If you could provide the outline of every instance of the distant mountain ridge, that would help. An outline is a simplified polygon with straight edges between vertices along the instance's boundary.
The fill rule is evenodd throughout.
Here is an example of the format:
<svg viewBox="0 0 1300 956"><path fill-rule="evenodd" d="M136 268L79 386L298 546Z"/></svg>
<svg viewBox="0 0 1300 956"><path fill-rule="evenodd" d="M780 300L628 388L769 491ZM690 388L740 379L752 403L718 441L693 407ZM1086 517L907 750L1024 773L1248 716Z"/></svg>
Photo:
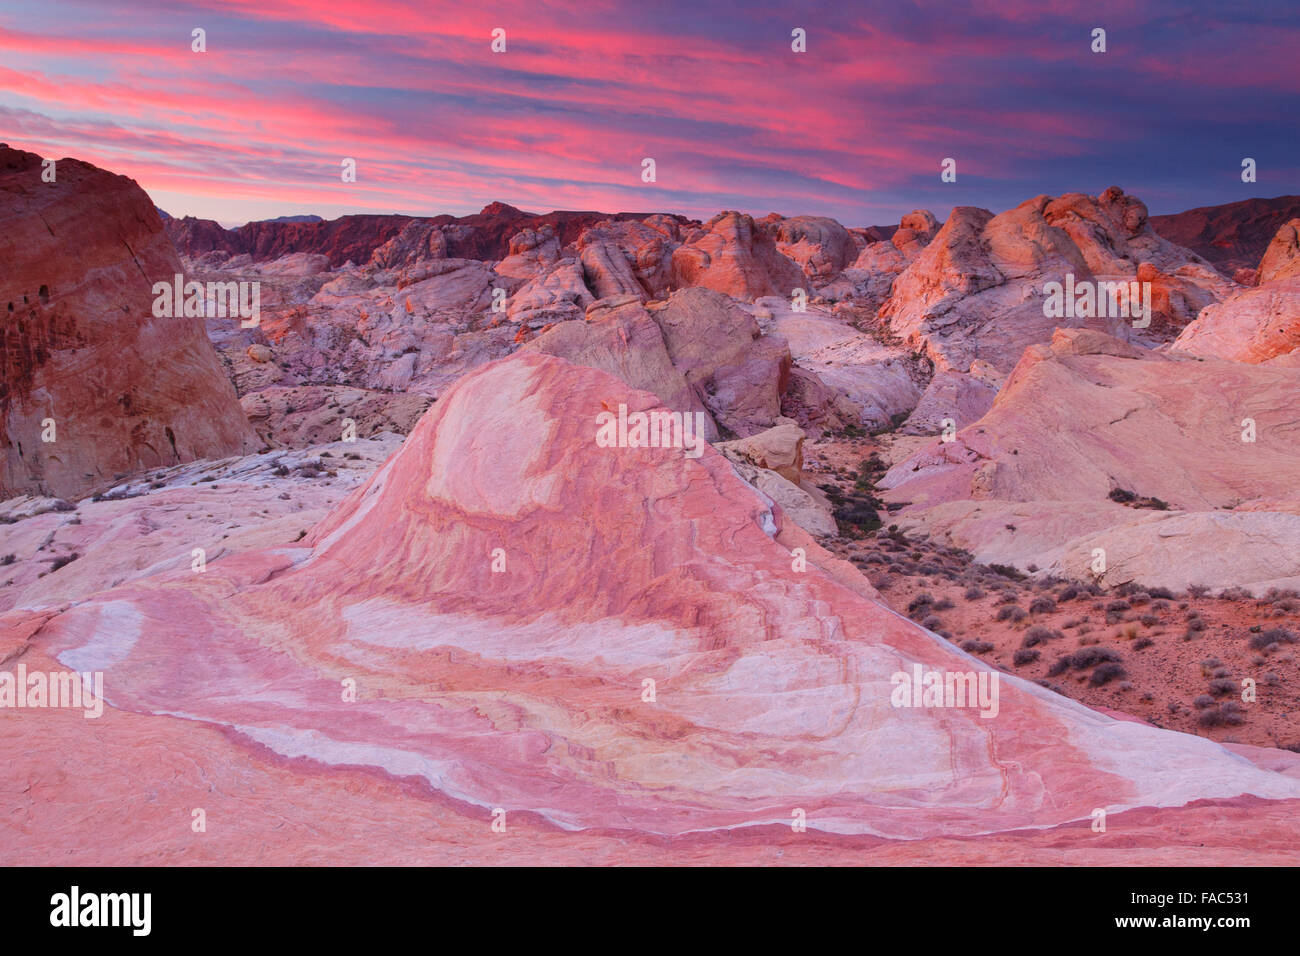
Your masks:
<svg viewBox="0 0 1300 956"><path fill-rule="evenodd" d="M193 217L175 218L158 208L166 230L181 253L193 257L214 251L249 255L258 262L297 252L321 253L328 256L334 269L349 261L365 263L375 249L397 236L413 222L433 227L462 226L467 228L449 230L449 256L473 259L499 259L507 256L510 237L521 230L552 226L563 245L576 240L584 229L602 220L640 220L656 214L643 212L555 211L543 214L525 212L505 203L493 202L476 214L460 217L445 215L422 217L398 215L358 214L327 220L313 214L289 215L254 221L230 230L215 221ZM1229 276L1239 269L1254 269L1280 225L1300 215L1300 196L1290 195L1193 208L1179 213L1148 217L1157 235L1199 254ZM870 226L860 231L867 240L888 240L897 226ZM689 217L670 215L680 223L694 222Z"/></svg>
<svg viewBox="0 0 1300 956"><path fill-rule="evenodd" d="M281 216L269 219L250 221L251 222L284 223L316 223L324 221L322 217L314 214L301 214L299 215L289 215Z"/></svg>
<svg viewBox="0 0 1300 956"><path fill-rule="evenodd" d="M256 261L266 261L297 252L316 253L327 255L332 269L351 261L359 264L368 261L375 250L413 225L443 230L447 237L447 257L484 260L505 258L511 237L523 230L551 226L562 245L575 241L587 227L604 220L644 219L656 214L623 212L611 214L591 211L556 211L544 214L527 213L505 203L493 202L476 214L460 217L445 215L429 217L359 214L326 221L314 216L310 221L294 217L251 222L235 229L226 229L215 221L190 217L166 220L165 227L180 253L194 257L214 251L248 255ZM684 216L669 216L681 223L691 222Z"/></svg>
<svg viewBox="0 0 1300 956"><path fill-rule="evenodd" d="M1292 219L1300 216L1300 196L1290 195L1266 199L1254 198L1226 204L1194 208L1177 214L1148 217L1152 228L1163 238L1196 252L1230 276L1236 269L1254 269L1259 266L1262 255L1282 225Z"/></svg>

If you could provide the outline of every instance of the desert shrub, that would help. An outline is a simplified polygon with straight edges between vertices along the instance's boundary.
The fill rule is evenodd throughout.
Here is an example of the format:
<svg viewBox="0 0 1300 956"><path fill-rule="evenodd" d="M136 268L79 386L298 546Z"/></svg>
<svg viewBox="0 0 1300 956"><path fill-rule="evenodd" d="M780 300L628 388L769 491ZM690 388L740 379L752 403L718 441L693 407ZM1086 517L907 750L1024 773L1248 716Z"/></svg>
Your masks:
<svg viewBox="0 0 1300 956"><path fill-rule="evenodd" d="M999 564L990 564L988 566L994 573L1017 581L1024 580L1026 576L1015 568L1007 565Z"/></svg>
<svg viewBox="0 0 1300 956"><path fill-rule="evenodd" d="M1122 661L1121 655L1113 649L1093 646L1081 649L1070 655L1070 665L1074 670L1083 669L1104 663L1118 663Z"/></svg>
<svg viewBox="0 0 1300 956"><path fill-rule="evenodd" d="M1081 592L1077 587L1070 585L1057 594L1056 599L1059 602L1072 600L1080 596Z"/></svg>
<svg viewBox="0 0 1300 956"><path fill-rule="evenodd" d="M1169 589L1161 587L1151 587L1147 589L1147 593L1154 599L1172 600L1175 596Z"/></svg>
<svg viewBox="0 0 1300 956"><path fill-rule="evenodd" d="M1029 648L1053 639L1063 637L1059 632L1055 632L1043 626L1034 626L1027 630L1022 641L1021 647Z"/></svg>
<svg viewBox="0 0 1300 956"><path fill-rule="evenodd" d="M1276 628L1260 632L1252 635L1249 641L1249 646L1256 650L1262 650L1273 645L1297 643L1295 635L1289 628Z"/></svg>
<svg viewBox="0 0 1300 956"><path fill-rule="evenodd" d="M1201 709L1211 706L1215 703L1215 698L1209 694L1201 694L1194 699L1193 704L1196 708Z"/></svg>
<svg viewBox="0 0 1300 956"><path fill-rule="evenodd" d="M1056 676L1070 669L1079 670L1105 664L1119 664L1123 661L1121 655L1112 649L1093 646L1089 646L1059 658L1049 671L1049 676ZM1110 676L1103 679L1102 684L1124 672L1121 666L1118 671L1111 669Z"/></svg>
<svg viewBox="0 0 1300 956"><path fill-rule="evenodd" d="M920 622L921 626L929 630L934 631L942 626L942 620L936 615L928 615Z"/></svg>
<svg viewBox="0 0 1300 956"><path fill-rule="evenodd" d="M1245 718L1240 704L1234 701L1226 701L1218 707L1212 707L1202 710L1198 719L1198 724L1208 727L1224 725L1238 725L1244 722Z"/></svg>
<svg viewBox="0 0 1300 956"><path fill-rule="evenodd" d="M1036 661L1041 657L1041 652L1036 649L1021 648L1015 651L1013 657L1013 665L1019 667Z"/></svg>
<svg viewBox="0 0 1300 956"><path fill-rule="evenodd" d="M1022 608L1015 604L1009 604L1000 608L995 616L997 621L1009 621L1014 623L1022 620L1027 616L1027 612Z"/></svg>
<svg viewBox="0 0 1300 956"><path fill-rule="evenodd" d="M977 586L971 586L965 591L964 598L969 601L974 601L982 598L987 594L984 590Z"/></svg>
<svg viewBox="0 0 1300 956"><path fill-rule="evenodd" d="M1129 610L1131 606L1126 600L1116 600L1110 602L1105 605L1105 610L1112 612L1120 612Z"/></svg>
<svg viewBox="0 0 1300 956"><path fill-rule="evenodd" d="M909 603L907 607L907 611L909 615L914 615L934 603L934 597L927 592L921 592L914 597Z"/></svg>
<svg viewBox="0 0 1300 956"><path fill-rule="evenodd" d="M55 558L51 564L50 573L57 571L81 557L76 551L72 553Z"/></svg>
<svg viewBox="0 0 1300 956"><path fill-rule="evenodd" d="M1055 600L1047 596L1041 596L1034 599L1029 608L1030 613L1038 614L1051 613L1057 610L1057 606Z"/></svg>
<svg viewBox="0 0 1300 956"><path fill-rule="evenodd" d="M931 604L934 611L943 611L952 609L955 605L949 598L943 598Z"/></svg>
<svg viewBox="0 0 1300 956"><path fill-rule="evenodd" d="M1160 623L1160 619L1157 615L1148 614L1146 615L1142 615L1139 619L1141 624L1148 627L1152 627L1157 625Z"/></svg>
<svg viewBox="0 0 1300 956"><path fill-rule="evenodd" d="M1208 586L1197 584L1193 585L1188 585L1187 592L1194 597L1202 597L1208 593L1210 589Z"/></svg>
<svg viewBox="0 0 1300 956"><path fill-rule="evenodd" d="M1134 650L1142 650L1153 645L1154 641L1149 637L1141 637L1136 640L1133 645Z"/></svg>
<svg viewBox="0 0 1300 956"><path fill-rule="evenodd" d="M854 494L843 497L837 502L831 497L832 513L841 534L850 537L860 537L881 527L881 522L877 512L881 503L872 496Z"/></svg>
<svg viewBox="0 0 1300 956"><path fill-rule="evenodd" d="M1238 689L1236 682L1230 679L1222 678L1210 680L1208 687L1210 693L1216 697L1221 697L1234 692Z"/></svg>
<svg viewBox="0 0 1300 956"><path fill-rule="evenodd" d="M961 649L969 653L984 653L994 649L994 645L988 642L973 640L968 640L962 643Z"/></svg>
<svg viewBox="0 0 1300 956"><path fill-rule="evenodd" d="M1089 682L1090 686L1103 686L1112 680L1124 678L1127 674L1123 666L1117 662L1111 661L1099 665L1092 674Z"/></svg>

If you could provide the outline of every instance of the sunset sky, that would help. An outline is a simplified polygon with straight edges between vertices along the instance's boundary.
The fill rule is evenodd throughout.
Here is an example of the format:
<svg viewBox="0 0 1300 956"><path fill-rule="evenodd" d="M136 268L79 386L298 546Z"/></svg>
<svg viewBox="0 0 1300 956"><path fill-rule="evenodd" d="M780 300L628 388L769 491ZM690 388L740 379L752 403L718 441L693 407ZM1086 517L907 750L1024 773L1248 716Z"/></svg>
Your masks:
<svg viewBox="0 0 1300 956"><path fill-rule="evenodd" d="M668 211L706 217L721 209L832 216L849 225L893 223L913 207L929 208L943 219L955 204L1002 210L1036 194L1124 187L1158 213L1246 198L1300 193L1300 6L1296 3L1057 3L1045 0L922 6L894 0L868 4L589 0L460 3L330 0L233 0L223 3L0 2L0 141L48 156L81 158L137 179L164 210L232 223L296 213L466 214L496 199L530 210ZM358 182L344 185L339 174L344 156L358 160ZM1241 183L1242 157L1258 160L1258 183ZM1107 53L1090 52L1092 28L1107 29ZM957 183L939 182L944 157L957 160ZM791 51L791 30L807 30L807 53ZM641 183L644 157L656 159L657 183ZM191 30L206 30L207 53L191 52ZM491 32L506 30L506 53L491 52Z"/></svg>

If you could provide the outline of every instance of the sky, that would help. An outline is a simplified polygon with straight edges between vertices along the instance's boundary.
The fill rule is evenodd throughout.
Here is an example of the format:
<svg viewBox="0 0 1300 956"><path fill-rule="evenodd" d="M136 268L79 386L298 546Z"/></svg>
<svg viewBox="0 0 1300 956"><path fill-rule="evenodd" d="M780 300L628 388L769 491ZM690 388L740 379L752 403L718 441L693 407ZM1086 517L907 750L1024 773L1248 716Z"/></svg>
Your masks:
<svg viewBox="0 0 1300 956"><path fill-rule="evenodd" d="M943 4L678 0L415 0L229 0L217 3L0 0L0 141L47 156L80 158L136 179L167 213L215 219L228 225L289 214L468 214L496 200L535 212L563 209L680 213L704 219L723 209L831 216L850 226L895 223L911 209L928 208L942 219L958 204L1000 211L1041 193L1098 192L1113 184L1145 200L1153 215L1247 198L1300 194L1300 4L1019 0ZM1256 160L1257 182L1242 183L1241 163ZM356 182L342 182L342 161L356 160ZM941 182L941 163L954 158L956 181ZM1095 28L1105 29L1106 52L1092 52ZM806 52L792 50L795 29L806 31ZM193 30L205 30L206 52L194 52ZM493 30L504 30L505 52L493 52ZM642 181L646 158L654 160L655 182Z"/></svg>

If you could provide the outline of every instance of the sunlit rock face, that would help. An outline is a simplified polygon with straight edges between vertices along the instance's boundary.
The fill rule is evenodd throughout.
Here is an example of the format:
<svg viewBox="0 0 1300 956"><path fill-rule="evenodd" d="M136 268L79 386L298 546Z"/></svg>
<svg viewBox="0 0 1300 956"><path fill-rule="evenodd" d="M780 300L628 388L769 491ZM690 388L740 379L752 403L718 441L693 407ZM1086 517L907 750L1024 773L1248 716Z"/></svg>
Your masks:
<svg viewBox="0 0 1300 956"><path fill-rule="evenodd" d="M1265 252L1257 272L1258 287L1246 289L1203 310L1196 320L1188 325L1173 344L1174 348L1200 355L1251 363L1265 362L1276 359L1288 360L1300 345L1300 219L1294 219L1282 225Z"/></svg>
<svg viewBox="0 0 1300 956"><path fill-rule="evenodd" d="M1177 332L1205 306L1239 289L1194 254L1161 238L1150 228L1144 203L1114 187L1093 198L1079 193L1036 197L998 215L972 207L957 207L942 228L895 281L880 313L909 345L922 349L940 369L966 373L978 359L1006 374L1028 346L1048 341L1057 327L1085 327L1129 338L1135 334L1133 321L1111 315L1053 316L1045 307L1047 282L1060 282L1068 275L1085 282L1144 282L1150 284L1150 329Z"/></svg>
<svg viewBox="0 0 1300 956"><path fill-rule="evenodd" d="M256 441L198 317L155 317L153 283L170 282L183 270L150 200L134 181L70 158L56 162L54 182L43 182L44 165L38 155L0 147L0 313L6 331L0 358L0 499L28 492L73 498L112 484L118 477L153 467L256 450Z"/></svg>

